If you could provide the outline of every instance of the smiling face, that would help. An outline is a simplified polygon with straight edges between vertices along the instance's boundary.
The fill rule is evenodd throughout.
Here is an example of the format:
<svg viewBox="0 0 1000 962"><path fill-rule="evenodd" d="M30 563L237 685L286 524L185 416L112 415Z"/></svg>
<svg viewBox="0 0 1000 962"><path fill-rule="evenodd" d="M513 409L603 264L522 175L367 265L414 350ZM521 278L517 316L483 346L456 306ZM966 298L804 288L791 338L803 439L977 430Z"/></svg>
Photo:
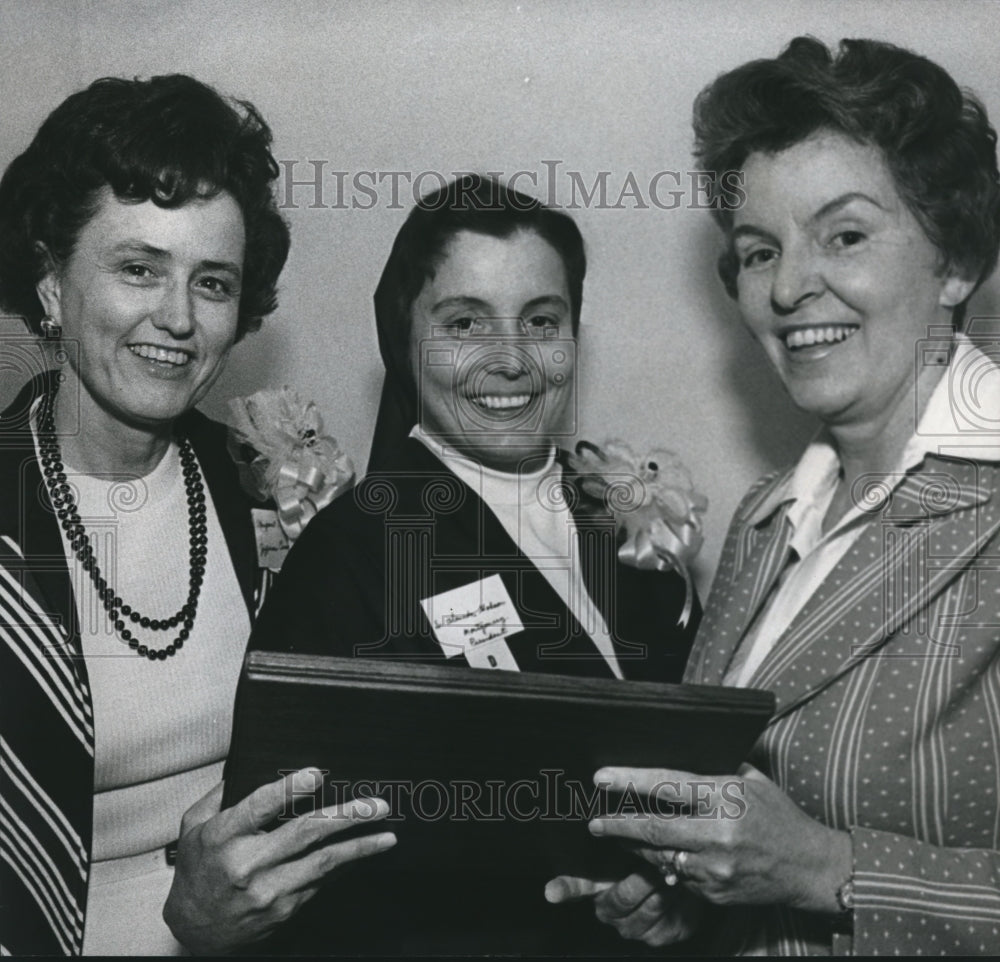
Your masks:
<svg viewBox="0 0 1000 962"><path fill-rule="evenodd" d="M513 472L524 459L547 454L556 436L572 432L574 408L575 343L565 268L558 252L534 231L518 231L503 239L462 230L453 237L434 276L427 281L411 308L410 360L418 390L420 421L426 431L487 466Z"/></svg>
<svg viewBox="0 0 1000 962"><path fill-rule="evenodd" d="M63 327L63 338L77 342L79 358L74 372L81 384L82 423L92 416L138 428L161 430L202 399L223 368L236 335L244 249L244 220L236 202L227 192L169 210L149 202L123 203L105 188L96 213L82 229L70 259L39 282L39 294L47 312Z"/></svg>
<svg viewBox="0 0 1000 962"><path fill-rule="evenodd" d="M927 336L929 325L949 325L952 307L969 295L973 283L940 272L940 255L901 199L880 151L833 132L822 132L777 154L752 154L745 163L746 204L735 212L732 238L738 263L738 301L745 323L763 347L796 405L832 425L883 424L894 415L912 411L915 378L940 376L940 371L917 365L916 341Z"/></svg>

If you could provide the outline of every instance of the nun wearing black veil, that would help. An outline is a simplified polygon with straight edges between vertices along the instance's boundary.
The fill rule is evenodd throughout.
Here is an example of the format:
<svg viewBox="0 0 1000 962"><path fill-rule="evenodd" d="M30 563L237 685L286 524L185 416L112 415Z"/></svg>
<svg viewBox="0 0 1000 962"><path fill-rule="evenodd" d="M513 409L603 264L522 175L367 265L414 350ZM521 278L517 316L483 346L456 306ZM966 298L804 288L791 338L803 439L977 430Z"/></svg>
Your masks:
<svg viewBox="0 0 1000 962"><path fill-rule="evenodd" d="M581 234L571 218L490 179L467 176L422 199L400 230L374 296L378 334L386 377L367 476L318 515L295 545L253 633L251 647L358 657L432 661L486 668L663 681L679 681L700 613L677 571L646 570L619 562L616 526L609 510L576 480L557 444L575 432L578 334L586 262Z"/></svg>
<svg viewBox="0 0 1000 962"><path fill-rule="evenodd" d="M597 486L583 483L558 445L575 433L578 334L586 260L582 237L572 218L486 177L466 175L418 202L396 237L374 298L385 381L368 473L362 481L319 513L293 547L252 634L251 648L611 679L679 681L701 613L687 577L665 565L644 567L622 563L618 555L624 535ZM369 941L343 950L416 951L541 951L560 947L518 943L514 926L509 944L489 945L471 942Z"/></svg>

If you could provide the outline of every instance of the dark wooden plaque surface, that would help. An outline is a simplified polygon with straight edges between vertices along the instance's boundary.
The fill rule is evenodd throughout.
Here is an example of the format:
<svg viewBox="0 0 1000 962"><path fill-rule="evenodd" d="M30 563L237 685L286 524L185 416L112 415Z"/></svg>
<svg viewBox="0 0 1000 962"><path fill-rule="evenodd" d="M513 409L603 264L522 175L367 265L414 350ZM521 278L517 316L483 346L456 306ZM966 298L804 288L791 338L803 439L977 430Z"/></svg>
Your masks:
<svg viewBox="0 0 1000 962"><path fill-rule="evenodd" d="M593 772L605 765L676 768L708 776L735 772L774 711L773 695L755 690L496 672L441 665L254 652L246 660L227 772L224 806L284 773L310 764L328 770L322 803L335 803L356 794L378 794L390 801L392 816L377 828L392 828L399 840L396 847L335 880L317 898L327 906L295 924L295 951L329 951L334 943L345 951L399 954L571 950L564 933L553 946L540 933L518 934L519 922L534 930L559 911L543 902L544 881L559 873L621 878L630 859L616 843L591 838L585 822L597 812L633 811L637 799L608 795L593 788Z"/></svg>

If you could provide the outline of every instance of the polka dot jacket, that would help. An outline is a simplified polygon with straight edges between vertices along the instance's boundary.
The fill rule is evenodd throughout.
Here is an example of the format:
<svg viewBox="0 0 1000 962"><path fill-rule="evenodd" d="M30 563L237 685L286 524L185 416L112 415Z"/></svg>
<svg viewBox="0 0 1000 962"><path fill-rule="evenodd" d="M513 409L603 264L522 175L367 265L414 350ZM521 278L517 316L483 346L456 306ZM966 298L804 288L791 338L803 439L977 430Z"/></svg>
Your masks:
<svg viewBox="0 0 1000 962"><path fill-rule="evenodd" d="M868 517L857 539L775 644L748 683L776 693L777 713L749 759L779 784L802 809L822 823L850 832L853 846L854 909L843 925L790 909L720 910L718 953L972 955L1000 952L1000 464L929 456ZM742 636L780 574L787 555L786 503L755 524L748 520L785 478L779 474L760 481L744 499L733 520L685 681L720 685Z"/></svg>

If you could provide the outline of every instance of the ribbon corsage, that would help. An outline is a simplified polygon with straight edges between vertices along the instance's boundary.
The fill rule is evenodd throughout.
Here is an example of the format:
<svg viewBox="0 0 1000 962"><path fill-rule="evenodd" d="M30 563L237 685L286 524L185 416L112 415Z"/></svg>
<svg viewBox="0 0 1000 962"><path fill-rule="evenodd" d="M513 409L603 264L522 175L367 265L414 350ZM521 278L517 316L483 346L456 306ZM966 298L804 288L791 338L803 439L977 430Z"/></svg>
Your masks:
<svg viewBox="0 0 1000 962"><path fill-rule="evenodd" d="M354 475L352 464L332 437L323 433L322 419L313 402L303 403L296 392L287 387L277 390L262 390L250 396L231 400L230 449L236 461L244 488L257 499L273 501L276 507L276 521L287 540L285 550L296 539L311 518L350 484ZM267 523L257 518L258 542L267 537Z"/></svg>
<svg viewBox="0 0 1000 962"><path fill-rule="evenodd" d="M685 603L678 623L685 628L693 611L694 591L690 568L703 542L701 516L709 505L705 496L696 491L685 467L674 453L656 448L640 459L623 441L612 439L599 446L584 441L577 444L575 454L569 456L569 466L578 473L583 491L604 503L613 516L620 541L618 556L622 562L641 569L665 571L675 570L684 578L686 589Z"/></svg>

